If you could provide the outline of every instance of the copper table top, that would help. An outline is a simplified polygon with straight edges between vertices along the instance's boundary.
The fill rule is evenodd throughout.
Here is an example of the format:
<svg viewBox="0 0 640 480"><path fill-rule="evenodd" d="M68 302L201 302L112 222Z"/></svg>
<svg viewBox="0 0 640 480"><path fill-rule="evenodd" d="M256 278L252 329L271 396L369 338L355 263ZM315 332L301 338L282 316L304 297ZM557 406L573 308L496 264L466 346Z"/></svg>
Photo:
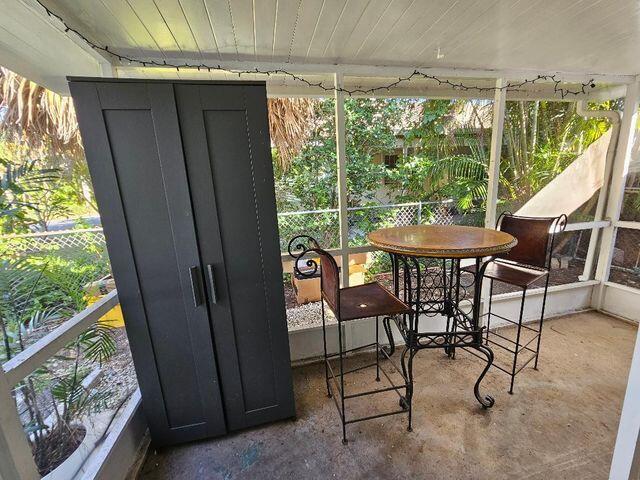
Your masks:
<svg viewBox="0 0 640 480"><path fill-rule="evenodd" d="M513 248L517 243L516 238L507 233L494 230L476 227L453 225L410 225L380 229L368 234L369 242L374 246L386 252L422 257L445 258L474 258L493 255L506 252Z"/></svg>

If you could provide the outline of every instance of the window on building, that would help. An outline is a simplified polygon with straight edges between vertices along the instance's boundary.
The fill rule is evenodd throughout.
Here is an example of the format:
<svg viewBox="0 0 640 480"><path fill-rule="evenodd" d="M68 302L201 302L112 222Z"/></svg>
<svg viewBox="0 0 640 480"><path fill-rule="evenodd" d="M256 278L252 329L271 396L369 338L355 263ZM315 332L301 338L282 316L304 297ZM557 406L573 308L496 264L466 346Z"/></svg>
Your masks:
<svg viewBox="0 0 640 480"><path fill-rule="evenodd" d="M399 155L395 154L385 154L384 157L384 163L386 168L391 169L396 168L398 163Z"/></svg>

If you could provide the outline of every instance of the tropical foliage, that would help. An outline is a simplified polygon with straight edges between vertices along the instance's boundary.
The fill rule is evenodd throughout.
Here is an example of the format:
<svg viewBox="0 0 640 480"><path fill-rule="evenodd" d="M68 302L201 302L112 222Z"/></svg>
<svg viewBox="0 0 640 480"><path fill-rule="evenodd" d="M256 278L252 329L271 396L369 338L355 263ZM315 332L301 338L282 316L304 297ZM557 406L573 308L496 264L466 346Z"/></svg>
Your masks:
<svg viewBox="0 0 640 480"><path fill-rule="evenodd" d="M85 415L105 409L112 394L107 388L98 388L84 384L96 364L100 365L114 355L116 348L111 326L96 323L20 383L15 389L14 397L23 422L26 436L41 474L46 474L62 462L77 446L84 436L84 429L80 425ZM22 352L37 338L87 306L87 298L84 289L87 282L105 273L108 269L105 259L95 256L67 259L51 254L35 257L5 256L0 262L0 364Z"/></svg>
<svg viewBox="0 0 640 480"><path fill-rule="evenodd" d="M586 147L599 138L609 129L610 125L606 119L586 119L576 113L576 104L571 102L561 102L520 101L507 103L504 131L504 144L501 171L504 181L501 185L500 198L505 204L505 208L516 210L567 167ZM594 105L598 109L616 109L620 107L614 100ZM594 207L595 198L582 207L578 215L586 215Z"/></svg>
<svg viewBox="0 0 640 480"><path fill-rule="evenodd" d="M381 203L380 197L392 202L432 201L454 199L460 212L483 208L486 197L492 103L482 101L384 99L349 99L345 102L348 203L353 206ZM585 119L575 113L575 104L568 102L507 102L503 154L500 171L500 199L505 208L516 209L559 174L591 143L600 137L610 126L604 119ZM323 100L315 108L314 127L300 153L294 157L285 169L276 164L276 192L279 211L337 208L334 108L332 100ZM392 154L402 144L404 153L393 168L386 168L379 160L381 154ZM595 108L617 108L616 102L605 102ZM591 208L590 204L582 208L585 212Z"/></svg>

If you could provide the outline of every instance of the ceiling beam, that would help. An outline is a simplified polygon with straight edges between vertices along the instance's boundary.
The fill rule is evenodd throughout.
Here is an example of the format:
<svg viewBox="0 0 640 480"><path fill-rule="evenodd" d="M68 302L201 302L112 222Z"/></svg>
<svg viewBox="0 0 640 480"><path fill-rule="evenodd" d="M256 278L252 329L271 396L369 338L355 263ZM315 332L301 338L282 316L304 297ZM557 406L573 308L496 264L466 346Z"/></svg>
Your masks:
<svg viewBox="0 0 640 480"><path fill-rule="evenodd" d="M461 79L465 78L488 79L504 78L508 81L512 80L535 79L538 75L553 76L558 80L569 83L580 83L592 80L597 83L616 84L627 84L634 81L636 75L627 75L607 73L574 72L525 69L478 69L447 67L420 67L397 65L367 65L347 64L271 62L251 60L227 60L211 59L207 64L221 67L226 70L233 71L239 70L252 71L256 68L273 71L280 69L299 74L330 74L339 73L346 77L352 76L361 77L386 77L390 78L408 76L416 69L425 74L446 78L452 78ZM196 66L203 62L202 58L193 57L165 58L151 55L138 59L147 62L161 62L188 64ZM119 67L128 67L127 63L116 61Z"/></svg>
<svg viewBox="0 0 640 480"><path fill-rule="evenodd" d="M600 101L611 100L624 97L626 95L627 85L617 85L606 88L598 89L588 93L586 97L590 101Z"/></svg>
<svg viewBox="0 0 640 480"><path fill-rule="evenodd" d="M441 89L417 88L413 89L396 87L387 92L379 92L374 95L352 94L352 98L418 98L441 99L477 99L490 100L494 98L494 92L481 92L463 91L452 89ZM327 98L332 96L333 92L325 92L305 86L294 86L271 84L267 81L267 91L268 97L275 98L296 97ZM552 101L573 102L586 97L590 99L592 97L571 95L563 98L550 91L533 91L507 92L506 97L508 101L527 100L545 100Z"/></svg>

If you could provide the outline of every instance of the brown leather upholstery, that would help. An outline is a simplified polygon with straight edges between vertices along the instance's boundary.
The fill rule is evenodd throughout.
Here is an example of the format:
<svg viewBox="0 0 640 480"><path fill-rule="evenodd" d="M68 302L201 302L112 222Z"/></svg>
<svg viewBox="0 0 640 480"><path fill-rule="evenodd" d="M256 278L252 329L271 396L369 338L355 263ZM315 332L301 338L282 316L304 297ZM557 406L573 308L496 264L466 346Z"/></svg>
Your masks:
<svg viewBox="0 0 640 480"><path fill-rule="evenodd" d="M411 311L410 307L404 303L377 282L340 289L339 284L339 270L335 259L327 252L319 248L312 250L320 256L321 280L322 295L329 307L340 321L379 316L399 314Z"/></svg>
<svg viewBox="0 0 640 480"><path fill-rule="evenodd" d="M315 251L320 255L321 283L322 295L334 312L338 306L339 284L339 270L335 258L320 248Z"/></svg>
<svg viewBox="0 0 640 480"><path fill-rule="evenodd" d="M547 271L534 270L497 261L492 261L487 267L484 274L485 277L524 288L529 286L537 280L545 276ZM463 268L462 270L473 273L475 272L475 265Z"/></svg>
<svg viewBox="0 0 640 480"><path fill-rule="evenodd" d="M377 282L373 282L367 284L340 289L340 320L342 321L370 317L392 315L409 312L411 308Z"/></svg>
<svg viewBox="0 0 640 480"><path fill-rule="evenodd" d="M527 217L519 217L508 214L503 216L497 228L514 236L518 241L517 245L508 252L503 254L496 255L496 257L507 259L511 261L541 268L548 268L549 252L549 248L551 239L550 230L557 218L551 218L543 217L539 218Z"/></svg>

